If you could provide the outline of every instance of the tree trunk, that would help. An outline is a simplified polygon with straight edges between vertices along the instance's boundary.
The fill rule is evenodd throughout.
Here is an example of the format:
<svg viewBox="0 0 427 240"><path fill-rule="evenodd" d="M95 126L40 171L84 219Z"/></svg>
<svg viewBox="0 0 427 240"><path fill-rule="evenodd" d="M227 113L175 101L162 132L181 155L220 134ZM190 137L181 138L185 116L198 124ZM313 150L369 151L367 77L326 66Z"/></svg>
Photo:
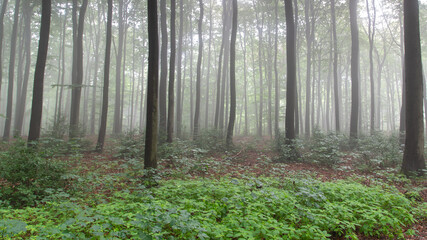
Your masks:
<svg viewBox="0 0 427 240"><path fill-rule="evenodd" d="M358 138L359 102L359 37L357 19L357 4L358 0L350 0L350 16L351 30L352 42L351 65L351 79L352 85L351 89L352 95L351 107L350 130L350 143L354 148L356 144L356 139Z"/></svg>
<svg viewBox="0 0 427 240"><path fill-rule="evenodd" d="M284 0L285 4L286 24L286 36L287 45L286 43L287 53L287 80L286 109L285 130L285 134L288 144L292 144L292 143L295 138L295 104L296 96L295 98L296 88L296 62L295 39L295 35L294 20L293 13L292 0Z"/></svg>
<svg viewBox="0 0 427 240"><path fill-rule="evenodd" d="M274 63L275 83L275 107L274 130L276 137L279 130L279 121L280 99L280 95L279 97L280 92L279 83L277 58L278 48L278 4L279 0L276 0L275 3L275 43L274 50L275 48L274 59Z"/></svg>
<svg viewBox="0 0 427 240"><path fill-rule="evenodd" d="M235 121L236 115L236 88L235 84L236 80L235 73L235 62L236 50L235 46L237 34L237 27L238 11L237 0L233 0L232 5L233 3L232 26L231 38L230 49L230 104L230 112L226 140L226 145L230 147L233 143L232 141Z"/></svg>
<svg viewBox="0 0 427 240"><path fill-rule="evenodd" d="M80 105L81 97L81 93L83 77L83 42L84 20L86 11L88 3L88 0L83 0L82 5L80 8L78 24L72 27L77 28L77 32L74 44L73 45L73 56L75 53L76 60L72 63L76 65L75 69L73 66L74 71L72 85L72 95L70 115L70 139L74 138L78 136L79 122ZM73 7L77 7L77 3Z"/></svg>
<svg viewBox="0 0 427 240"><path fill-rule="evenodd" d="M374 46L375 32L376 11L375 8L375 0L372 0L373 10L373 19L371 19L370 9L369 4L369 0L366 0L367 11L368 19L368 27L369 49L369 53L370 75L370 82L371 102L370 123L370 133L374 135L375 129L375 88L374 81L375 83L374 76L373 55Z"/></svg>
<svg viewBox="0 0 427 240"><path fill-rule="evenodd" d="M208 128L209 126L209 105L210 85L210 79L211 59L211 49L213 34L212 36L213 28L213 5L211 0L210 7L210 18L209 37L208 58L208 62L206 80L206 97L205 116L205 127Z"/></svg>
<svg viewBox="0 0 427 240"><path fill-rule="evenodd" d="M197 140L198 135L199 131L199 123L201 95L201 69L203 53L203 18L204 8L202 0L199 0L200 14L199 22L198 23L199 45L199 52L197 65L196 94L196 102L194 119L193 140Z"/></svg>
<svg viewBox="0 0 427 240"><path fill-rule="evenodd" d="M145 148L144 169L157 168L157 151L158 129L158 90L159 78L158 74L159 70L159 60L158 33L157 10L157 1L147 1L148 11L148 26L149 48L149 58L147 93L147 108L146 135Z"/></svg>
<svg viewBox="0 0 427 240"><path fill-rule="evenodd" d="M22 85L18 87L19 92L17 92L17 105L15 111L14 136L21 136L24 118L27 94L27 89L30 71L31 63L31 22L33 9L29 2L25 1L23 4L24 23L24 48L26 63L25 62L24 74L23 78Z"/></svg>
<svg viewBox="0 0 427 240"><path fill-rule="evenodd" d="M406 94L406 134L404 154L402 165L402 172L407 175L417 172L420 176L423 174L422 170L424 170L426 166L424 156L424 128L423 105L423 82L422 69L421 50L419 26L419 5L418 1L410 0L404 0L404 36L405 58L405 72Z"/></svg>
<svg viewBox="0 0 427 240"><path fill-rule="evenodd" d="M173 139L174 123L174 95L175 67L176 45L175 21L176 17L176 4L175 0L171 0L171 17L170 21L171 27L171 46L170 63L169 84L168 89L169 87L168 94L168 108L167 129L167 142L172 143ZM181 68L180 64L178 67Z"/></svg>
<svg viewBox="0 0 427 240"><path fill-rule="evenodd" d="M50 28L51 6L51 0L43 0L42 3L42 12L39 43L38 52L34 77L33 95L32 104L31 116L28 140L29 145L38 140L40 136L41 123L43 106L42 107L43 99L43 89L44 75L47 57L49 37Z"/></svg>
<svg viewBox="0 0 427 240"><path fill-rule="evenodd" d="M124 27L124 14L123 7L124 9L124 4L123 0L118 0L118 30L119 28L118 36L119 40L118 41L116 60L116 66L115 97L114 111L113 132L114 135L120 134L122 132L122 128L120 116L121 110L121 73L122 55L123 49Z"/></svg>
<svg viewBox="0 0 427 240"><path fill-rule="evenodd" d="M310 128L310 113L311 91L311 69L312 39L312 32L310 28L311 23L310 22L310 5L313 4L310 0L305 0L305 7L304 5L305 13L305 22L306 48L307 55L306 66L306 102L305 125L305 136L307 140L310 136L311 131Z"/></svg>
<svg viewBox="0 0 427 240"><path fill-rule="evenodd" d="M1 90L3 74L3 62L2 55L3 49L4 25L4 18L8 2L8 0L3 0L2 6L0 14L0 97L1 95Z"/></svg>
<svg viewBox="0 0 427 240"><path fill-rule="evenodd" d="M19 16L20 0L16 0L15 4L14 17L10 46L9 71L8 89L7 100L7 105L6 118L4 130L3 140L7 141L9 139L11 126L12 115L13 95L14 79L15 63L17 35Z"/></svg>
<svg viewBox="0 0 427 240"><path fill-rule="evenodd" d="M98 78L99 58L99 52L100 46L99 48L100 43L101 29L101 15L99 10L98 12L98 31L95 31L96 36L95 47L95 61L93 82L92 95L91 115L90 124L90 131L91 135L95 134L96 110L96 101L97 97L96 95L98 84ZM102 7L103 11L101 12L105 13L104 7ZM99 2L97 7L101 6Z"/></svg>
<svg viewBox="0 0 427 240"><path fill-rule="evenodd" d="M160 0L160 14L161 14L160 18L161 22L161 60L160 58L161 63L159 93L159 114L160 112L159 119L159 129L161 138L159 139L164 139L163 135L167 132L166 128L167 122L166 100L167 96L166 97L167 89L167 71L168 43L168 36L167 21L166 4L166 0Z"/></svg>
<svg viewBox="0 0 427 240"><path fill-rule="evenodd" d="M178 47L177 74L177 87L176 92L177 90L176 107L177 111L176 112L176 133L178 138L182 137L181 131L182 127L182 117L181 98L182 100L181 93L182 69L182 56L183 34L183 26L184 22L183 21L184 13L183 0L180 0L180 23L178 41Z"/></svg>
<svg viewBox="0 0 427 240"><path fill-rule="evenodd" d="M331 17L332 21L333 43L333 70L334 84L334 88L335 118L335 131L339 133L341 129L340 128L340 116L339 101L339 97L338 76L338 51L337 40L336 23L335 4L335 0L331 0Z"/></svg>

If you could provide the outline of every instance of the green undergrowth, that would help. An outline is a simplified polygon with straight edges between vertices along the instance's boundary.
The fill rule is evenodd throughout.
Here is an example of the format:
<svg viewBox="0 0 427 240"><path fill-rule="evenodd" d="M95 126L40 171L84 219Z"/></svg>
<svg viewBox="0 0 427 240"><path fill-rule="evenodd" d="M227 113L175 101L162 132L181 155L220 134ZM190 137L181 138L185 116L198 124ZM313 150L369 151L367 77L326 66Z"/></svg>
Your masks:
<svg viewBox="0 0 427 240"><path fill-rule="evenodd" d="M322 182L313 179L287 178L283 179L261 178L248 178L244 179L224 179L218 180L206 179L161 181L157 187L118 191L106 198L105 202L95 205L89 205L89 199L72 201L63 200L51 202L36 208L12 209L0 209L0 239L27 239L325 239L339 237L354 239L370 236L384 239L404 238L403 228L414 223L417 216L425 214L425 210L414 208L415 201L407 199L394 188L384 184L368 187L358 183L346 181Z"/></svg>

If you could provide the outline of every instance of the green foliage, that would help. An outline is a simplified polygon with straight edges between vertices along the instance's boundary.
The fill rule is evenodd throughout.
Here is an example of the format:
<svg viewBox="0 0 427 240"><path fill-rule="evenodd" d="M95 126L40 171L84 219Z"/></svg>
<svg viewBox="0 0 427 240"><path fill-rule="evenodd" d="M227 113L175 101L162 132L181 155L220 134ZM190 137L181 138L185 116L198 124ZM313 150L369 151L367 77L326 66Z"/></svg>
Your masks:
<svg viewBox="0 0 427 240"><path fill-rule="evenodd" d="M195 140L194 143L196 147L210 151L222 151L226 149L225 143L224 140L224 135L220 130L214 129L211 129L207 130L202 130L200 131L196 142Z"/></svg>
<svg viewBox="0 0 427 240"><path fill-rule="evenodd" d="M358 150L357 150L360 155L361 156L357 158L361 160L358 165L361 170L370 171L383 168L395 167L400 166L402 161L403 155L402 149L399 142L399 135L395 134L388 136L380 132L371 135L363 136L359 138L358 143Z"/></svg>
<svg viewBox="0 0 427 240"><path fill-rule="evenodd" d="M334 133L324 134L318 129L314 129L313 136L309 141L307 145L307 149L306 153L304 157L311 162L318 163L330 167L336 166L340 161L340 152L339 145L340 139L338 135Z"/></svg>
<svg viewBox="0 0 427 240"><path fill-rule="evenodd" d="M294 141L290 144L289 145L288 141L285 136L285 133L279 130L278 130L276 134L275 140L275 144L278 155L277 159L274 160L277 162L302 162L303 160L300 155L300 154L302 147L302 142L298 139L292 140Z"/></svg>
<svg viewBox="0 0 427 240"><path fill-rule="evenodd" d="M391 187L386 188L379 186L367 187L360 184L342 181L323 183L315 180L289 179L248 179L199 180L185 181L176 180L164 182L158 187L131 192L126 190L116 192L107 202L88 207L84 204L80 204L64 201L51 203L39 208L28 208L20 210L0 210L0 234L14 238L26 236L36 239L48 238L53 239L109 239L113 238L124 239L326 239L334 236L355 239L359 235L383 238L403 238L403 227L415 222L411 210L411 202ZM19 224L10 224L11 218Z"/></svg>
<svg viewBox="0 0 427 240"><path fill-rule="evenodd" d="M0 199L4 205L9 205L15 207L33 206L34 205L48 195L47 189L57 189L65 186L66 180L63 178L67 170L64 165L52 159L45 158L45 153L36 149L27 147L25 142L19 141L11 145L8 150L0 153Z"/></svg>
<svg viewBox="0 0 427 240"><path fill-rule="evenodd" d="M135 131L130 131L123 134L119 139L119 144L116 150L117 152L117 157L128 159L142 159L144 158L145 146L145 134L134 130Z"/></svg>

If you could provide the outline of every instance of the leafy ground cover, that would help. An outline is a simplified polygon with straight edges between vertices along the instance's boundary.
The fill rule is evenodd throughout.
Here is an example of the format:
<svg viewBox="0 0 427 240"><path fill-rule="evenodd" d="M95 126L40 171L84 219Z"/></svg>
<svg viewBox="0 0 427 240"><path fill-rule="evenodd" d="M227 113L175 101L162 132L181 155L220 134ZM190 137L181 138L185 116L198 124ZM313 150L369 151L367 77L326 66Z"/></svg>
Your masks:
<svg viewBox="0 0 427 240"><path fill-rule="evenodd" d="M301 160L296 162L284 162L280 160L281 154L276 149L276 144L268 139L238 138L234 149L226 149L220 144L215 144L215 134L207 133L206 144L195 145L187 140L164 145L159 149L160 161L159 171L148 174L155 177L147 179L140 158L142 137L129 135L108 145L104 154L77 151L78 147L60 147L61 151L50 150L37 154L35 159L44 164L43 158L59 160L60 166L67 165L69 170L60 178L66 182L53 188L46 188L40 198L40 187L37 181L29 179L28 195L33 197L32 204L18 208L9 201L0 202L0 238L9 239L399 239L425 239L427 235L427 181L419 178L408 179L398 174L397 161L399 151L385 143L391 139L380 136L375 138L376 147L372 145L373 140L363 139L358 150L349 152L345 148L329 147L330 143L340 143L339 136L330 136L318 133L317 142L301 143ZM0 175L0 195L6 190L13 193L16 189L6 179L6 175ZM20 158L19 150L4 146L1 157L2 163L14 153L13 158ZM385 154L377 154L380 147ZM37 185L37 192L30 192Z"/></svg>

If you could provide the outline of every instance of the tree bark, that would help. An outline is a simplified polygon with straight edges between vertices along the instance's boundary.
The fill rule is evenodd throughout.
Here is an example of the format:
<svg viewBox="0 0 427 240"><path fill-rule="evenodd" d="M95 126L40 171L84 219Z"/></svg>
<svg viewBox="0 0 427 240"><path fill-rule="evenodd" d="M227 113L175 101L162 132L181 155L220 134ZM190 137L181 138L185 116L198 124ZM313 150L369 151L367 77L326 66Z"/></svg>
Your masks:
<svg viewBox="0 0 427 240"><path fill-rule="evenodd" d="M295 98L296 88L296 62L295 39L295 33L294 20L293 13L292 0L284 0L285 5L286 23L286 36L287 45L286 43L287 53L287 81L286 108L285 131L285 135L288 144L292 144L292 143L295 138L295 104L296 96Z"/></svg>
<svg viewBox="0 0 427 240"><path fill-rule="evenodd" d="M43 0L42 3L42 13L41 22L39 43L38 52L34 77L33 95L32 104L31 116L28 140L29 146L39 139L40 135L41 124L43 105L42 107L43 99L43 86L45 69L47 57L50 27L51 7L51 0Z"/></svg>
<svg viewBox="0 0 427 240"><path fill-rule="evenodd" d="M4 18L8 2L8 0L3 0L3 1L0 14L0 96L1 94L1 90L3 74L3 60L2 55L3 49L4 25Z"/></svg>
<svg viewBox="0 0 427 240"><path fill-rule="evenodd" d="M201 95L201 69L203 53L203 20L204 8L202 0L199 0L200 14L198 25L199 45L199 52L197 65L196 94L196 102L194 119L193 140L197 140L199 132L199 123Z"/></svg>
<svg viewBox="0 0 427 240"><path fill-rule="evenodd" d="M122 55L123 49L124 27L124 15L123 11L124 5L124 0L119 0L118 3L118 41L116 60L116 65L115 98L114 110L113 133L115 135L120 134L122 131L121 118L120 120L121 110L121 73Z"/></svg>
<svg viewBox="0 0 427 240"><path fill-rule="evenodd" d="M20 0L16 0L15 3L14 18L12 30L11 40L10 47L9 70L8 90L7 99L7 103L6 118L3 137L3 140L7 141L9 139L11 126L12 114L13 96L15 65L16 49L17 35L19 16Z"/></svg>
<svg viewBox="0 0 427 240"><path fill-rule="evenodd" d="M340 115L339 100L340 100L339 96L338 75L338 51L337 40L336 23L335 4L335 0L331 0L331 17L332 21L333 43L333 66L334 88L334 96L335 110L335 131L339 133L341 129L340 128Z"/></svg>
<svg viewBox="0 0 427 240"><path fill-rule="evenodd" d="M356 144L356 140L358 137L358 131L359 109L359 41L359 37L357 19L357 4L358 0L350 0L350 17L351 31L352 41L351 64L351 79L352 85L351 89L352 95L351 107L350 130L350 145L354 148Z"/></svg>
<svg viewBox="0 0 427 240"><path fill-rule="evenodd" d="M422 69L421 50L419 26L419 5L418 1L410 0L404 0L404 37L405 59L405 72L406 94L406 136L404 153L402 165L402 172L407 175L417 172L420 176L423 174L422 170L424 170L426 166L424 156L424 127L423 104L423 82Z"/></svg>
<svg viewBox="0 0 427 240"><path fill-rule="evenodd" d="M233 8L232 23L231 39L230 48L230 104L230 112L226 140L226 145L230 147L233 145L233 134L236 115L236 88L235 84L236 80L235 73L235 62L236 50L235 46L237 34L237 30L238 12L237 0L233 0L232 4Z"/></svg>
<svg viewBox="0 0 427 240"><path fill-rule="evenodd" d="M183 22L184 13L183 0L180 0L180 21L178 41L178 50L177 55L178 53L177 68L177 86L176 93L177 91L176 106L176 134L178 138L182 137L181 131L182 127L182 117L181 98L182 100L181 93L182 69L182 56L183 34L183 28L184 20Z"/></svg>
<svg viewBox="0 0 427 240"><path fill-rule="evenodd" d="M106 27L106 47L105 51L104 72L104 78L103 95L102 99L103 99L102 105L101 116L100 126L97 144L96 149L98 152L102 152L103 150L105 140L107 120L108 111L109 91L109 83L110 61L111 49L112 27L112 11L113 5L112 0L108 0L107 26Z"/></svg>
<svg viewBox="0 0 427 240"><path fill-rule="evenodd" d="M160 5L161 37L161 42L162 40L161 49L161 55L160 60L161 68L160 72L159 99L159 129L161 138L159 139L164 139L164 135L167 131L167 120L166 101L167 95L166 97L167 89L167 67L168 45L168 36L167 21L166 4L166 0L160 0Z"/></svg>
<svg viewBox="0 0 427 240"><path fill-rule="evenodd" d="M148 13L148 27L149 49L149 58L147 93L147 110L146 133L145 149L144 168L146 169L153 168L157 168L157 151L158 129L158 103L159 65L158 67L159 61L158 31L157 12L157 1L147 1Z"/></svg>
<svg viewBox="0 0 427 240"><path fill-rule="evenodd" d="M176 47L176 32L175 28L176 10L176 4L175 0L171 0L171 17L170 21L171 27L171 46L170 63L169 84L168 89L169 87L168 94L168 107L167 130L167 142L171 143L173 142L174 122L174 95L175 69ZM178 66L179 68L182 66Z"/></svg>

